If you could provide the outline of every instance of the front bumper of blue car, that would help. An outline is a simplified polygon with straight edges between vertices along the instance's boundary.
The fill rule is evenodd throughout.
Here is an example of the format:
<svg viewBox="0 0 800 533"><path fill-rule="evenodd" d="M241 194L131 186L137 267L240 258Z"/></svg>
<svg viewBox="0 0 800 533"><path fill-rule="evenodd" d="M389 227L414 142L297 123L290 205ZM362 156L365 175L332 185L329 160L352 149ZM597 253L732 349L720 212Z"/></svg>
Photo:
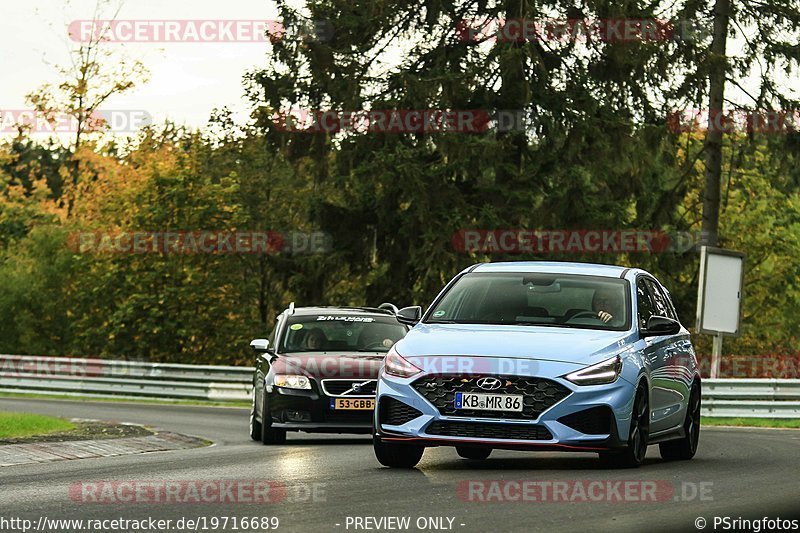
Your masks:
<svg viewBox="0 0 800 533"><path fill-rule="evenodd" d="M375 436L383 441L412 443L427 446L482 446L513 449L521 448L548 449L568 451L601 451L620 448L626 445L636 385L621 376L612 383L597 385L577 385L561 377L576 369L575 364L550 361L537 361L536 365L528 365L529 371L513 373L461 373L423 372L405 379L382 372L378 386L374 425ZM502 385L492 393L522 396L523 406L522 412L471 410L457 404L457 394L483 392L477 385L477 380L485 377L497 378ZM509 361L486 358L486 368L500 369ZM511 365L518 370L526 365Z"/></svg>

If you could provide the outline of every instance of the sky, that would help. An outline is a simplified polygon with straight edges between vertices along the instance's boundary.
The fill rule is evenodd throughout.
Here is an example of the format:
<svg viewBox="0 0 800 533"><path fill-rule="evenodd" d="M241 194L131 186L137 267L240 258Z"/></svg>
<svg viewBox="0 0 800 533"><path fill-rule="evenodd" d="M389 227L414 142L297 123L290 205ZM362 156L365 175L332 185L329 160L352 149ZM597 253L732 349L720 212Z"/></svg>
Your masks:
<svg viewBox="0 0 800 533"><path fill-rule="evenodd" d="M158 122L168 119L193 127L200 127L206 123L213 108L227 106L243 119L247 116L248 104L243 95L242 77L248 69L265 65L269 42L224 43L212 42L171 42L167 43L115 43L107 45L119 49L120 53L143 62L150 72L149 82L123 95L114 97L103 107L116 110L145 110ZM0 87L0 110L29 110L24 96L46 82L59 80L55 66L68 63L70 49L78 45L70 40L67 29L70 21L91 19L95 8L95 0L73 0L65 4L65 0L3 0L0 10L0 64L3 72ZM275 6L267 0L127 0L117 20L159 19L164 20L188 19L199 20L275 20L277 13Z"/></svg>

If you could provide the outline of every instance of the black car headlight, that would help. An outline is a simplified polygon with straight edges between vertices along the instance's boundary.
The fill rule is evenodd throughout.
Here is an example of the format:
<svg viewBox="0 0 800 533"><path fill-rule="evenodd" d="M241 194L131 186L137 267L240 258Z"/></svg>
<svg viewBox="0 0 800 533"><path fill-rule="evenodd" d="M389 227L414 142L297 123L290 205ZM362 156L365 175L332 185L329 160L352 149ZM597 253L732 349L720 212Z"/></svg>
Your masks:
<svg viewBox="0 0 800 533"><path fill-rule="evenodd" d="M296 375L276 374L274 380L274 385L283 388L307 390L311 390L311 383L308 377L301 375Z"/></svg>

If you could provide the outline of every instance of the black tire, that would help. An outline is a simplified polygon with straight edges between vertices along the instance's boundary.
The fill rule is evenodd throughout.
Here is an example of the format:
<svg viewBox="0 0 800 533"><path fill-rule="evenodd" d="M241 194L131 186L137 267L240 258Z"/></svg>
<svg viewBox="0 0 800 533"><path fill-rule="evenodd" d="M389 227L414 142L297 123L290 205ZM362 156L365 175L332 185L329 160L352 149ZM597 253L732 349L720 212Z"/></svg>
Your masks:
<svg viewBox="0 0 800 533"><path fill-rule="evenodd" d="M649 433L650 410L647 392L644 385L640 385L637 389L633 407L628 442L624 450L612 452L599 452L600 460L609 466L619 468L636 468L642 465L647 452Z"/></svg>
<svg viewBox="0 0 800 533"><path fill-rule="evenodd" d="M410 469L417 465L421 459L424 452L424 447L416 445L383 442L379 437L373 437L373 446L375 455L378 461L384 466L392 468L401 468Z"/></svg>
<svg viewBox="0 0 800 533"><path fill-rule="evenodd" d="M255 441L260 441L262 433L262 426L261 422L257 420L256 415L256 392L254 387L253 395L253 399L251 411L250 416L249 428L250 434L251 439Z"/></svg>
<svg viewBox="0 0 800 533"><path fill-rule="evenodd" d="M464 447L456 446L456 451L459 456L466 459L475 460L484 460L488 458L492 452L492 448L484 447Z"/></svg>
<svg viewBox="0 0 800 533"><path fill-rule="evenodd" d="M695 382L692 386L690 394L688 407L684 423L684 428L685 436L679 439L662 443L659 446L660 453L662 458L667 461L680 460L689 460L693 458L696 453L699 442L700 427L701 397L701 391L699 383Z"/></svg>
<svg viewBox="0 0 800 533"><path fill-rule="evenodd" d="M279 444L285 443L286 439L286 430L271 428L272 420L267 400L267 395L263 394L262 411L261 434L261 442L266 445Z"/></svg>

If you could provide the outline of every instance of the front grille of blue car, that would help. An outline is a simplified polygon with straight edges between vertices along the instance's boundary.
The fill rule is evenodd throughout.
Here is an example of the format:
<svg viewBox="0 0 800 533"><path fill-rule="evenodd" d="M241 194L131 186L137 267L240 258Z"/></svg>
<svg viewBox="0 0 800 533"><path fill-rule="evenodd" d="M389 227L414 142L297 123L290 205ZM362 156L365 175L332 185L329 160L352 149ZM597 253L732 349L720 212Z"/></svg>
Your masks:
<svg viewBox="0 0 800 533"><path fill-rule="evenodd" d="M550 440L554 438L547 428L541 425L527 425L499 423L495 424L489 423L477 423L446 421L435 421L429 425L425 431L429 435L490 439L527 440Z"/></svg>
<svg viewBox="0 0 800 533"><path fill-rule="evenodd" d="M421 378L413 383L414 389L436 407L442 415L455 416L513 419L537 419L541 413L562 400L570 394L570 390L556 382L545 378L510 376L495 376L503 382L500 389L488 391L478 387L477 382L482 376L429 375ZM501 394L523 394L523 410L520 412L455 409L455 392L467 392Z"/></svg>

